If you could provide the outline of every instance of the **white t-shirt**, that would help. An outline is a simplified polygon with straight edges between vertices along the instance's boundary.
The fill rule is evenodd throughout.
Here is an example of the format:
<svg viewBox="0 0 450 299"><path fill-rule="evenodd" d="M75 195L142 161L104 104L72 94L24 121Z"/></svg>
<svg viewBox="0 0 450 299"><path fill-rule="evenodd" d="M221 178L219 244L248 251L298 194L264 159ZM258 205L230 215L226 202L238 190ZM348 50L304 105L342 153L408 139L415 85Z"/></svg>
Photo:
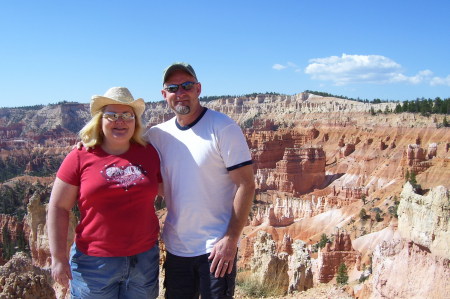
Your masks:
<svg viewBox="0 0 450 299"><path fill-rule="evenodd" d="M168 211L164 225L162 237L167 250L174 255L186 257L197 256L211 252L214 245L226 232L231 216L233 201L237 186L231 181L228 171L242 166L251 164L251 157L247 143L240 127L230 118L224 114L206 108L199 119L187 127L181 127L176 121L175 117L168 121L150 128L146 134L146 139L158 150L161 160L161 173L163 178L165 198Z"/></svg>

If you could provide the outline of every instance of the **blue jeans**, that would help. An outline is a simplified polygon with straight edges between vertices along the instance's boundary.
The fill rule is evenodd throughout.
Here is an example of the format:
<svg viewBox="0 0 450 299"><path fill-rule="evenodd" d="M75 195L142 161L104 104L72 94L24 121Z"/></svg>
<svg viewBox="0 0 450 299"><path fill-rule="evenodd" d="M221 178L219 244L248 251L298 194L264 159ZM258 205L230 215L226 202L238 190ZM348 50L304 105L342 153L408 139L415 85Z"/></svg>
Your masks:
<svg viewBox="0 0 450 299"><path fill-rule="evenodd" d="M71 291L71 298L79 299L102 299L121 298L119 299L157 298L159 291L159 248L158 244L149 250L134 256L124 257L101 257L89 256L79 251L74 244L71 249L71 254L70 263L73 278L70 285Z"/></svg>
<svg viewBox="0 0 450 299"><path fill-rule="evenodd" d="M198 299L200 294L201 299L232 299L234 295L236 272L236 262L237 258L235 258L232 272L222 277L217 278L209 271L213 260L208 260L209 254L193 257L182 257L174 255L167 251L166 260L164 265L165 271L165 278L164 282L166 299Z"/></svg>

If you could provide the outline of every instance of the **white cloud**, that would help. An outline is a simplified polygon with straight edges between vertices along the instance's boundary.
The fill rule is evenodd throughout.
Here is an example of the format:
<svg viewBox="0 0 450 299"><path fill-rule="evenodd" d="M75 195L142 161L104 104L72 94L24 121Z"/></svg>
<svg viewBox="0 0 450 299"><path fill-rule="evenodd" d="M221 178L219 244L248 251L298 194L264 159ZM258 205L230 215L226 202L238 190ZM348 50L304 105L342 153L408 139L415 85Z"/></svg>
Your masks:
<svg viewBox="0 0 450 299"><path fill-rule="evenodd" d="M286 68L288 67L280 64L275 64L271 67L276 70L281 70Z"/></svg>
<svg viewBox="0 0 450 299"><path fill-rule="evenodd" d="M295 72L299 72L301 71L295 63L291 62L287 62L286 65L279 64L275 64L271 67L276 70L281 70L289 68L294 69Z"/></svg>
<svg viewBox="0 0 450 299"><path fill-rule="evenodd" d="M419 72L413 76L408 76L403 73L402 66L389 58L379 55L352 55L342 54L342 57L333 56L322 58L316 58L309 60L310 64L305 69L305 73L310 75L312 79L324 81L330 81L337 85L343 85L359 83L381 84L392 83L397 83L401 82L413 84L419 84L425 82L432 85L449 84L450 76L444 79L436 77L432 78L433 73L429 70L424 70Z"/></svg>
<svg viewBox="0 0 450 299"><path fill-rule="evenodd" d="M433 86L442 85L450 86L450 76L449 74L446 78L434 77L431 79L430 84L431 85Z"/></svg>
<svg viewBox="0 0 450 299"><path fill-rule="evenodd" d="M421 71L414 76L409 77L404 75L400 73L395 75L392 79L391 82L405 82L413 84L418 84L424 82L430 81L431 77L433 74L433 72L429 70L423 70L425 71Z"/></svg>

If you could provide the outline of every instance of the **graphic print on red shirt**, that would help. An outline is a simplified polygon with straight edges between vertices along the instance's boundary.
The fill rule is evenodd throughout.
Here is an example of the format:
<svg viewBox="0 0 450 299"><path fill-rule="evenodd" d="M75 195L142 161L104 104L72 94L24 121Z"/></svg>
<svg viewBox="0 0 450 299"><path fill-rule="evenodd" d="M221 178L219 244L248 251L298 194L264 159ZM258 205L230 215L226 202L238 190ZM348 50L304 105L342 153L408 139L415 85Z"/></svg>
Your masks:
<svg viewBox="0 0 450 299"><path fill-rule="evenodd" d="M125 166L117 166L116 164L106 165L101 172L103 177L109 182L115 182L119 186L125 189L126 191L133 186L138 182L136 181L143 180L145 175L146 175L146 171L142 169L142 165L134 165L130 163Z"/></svg>

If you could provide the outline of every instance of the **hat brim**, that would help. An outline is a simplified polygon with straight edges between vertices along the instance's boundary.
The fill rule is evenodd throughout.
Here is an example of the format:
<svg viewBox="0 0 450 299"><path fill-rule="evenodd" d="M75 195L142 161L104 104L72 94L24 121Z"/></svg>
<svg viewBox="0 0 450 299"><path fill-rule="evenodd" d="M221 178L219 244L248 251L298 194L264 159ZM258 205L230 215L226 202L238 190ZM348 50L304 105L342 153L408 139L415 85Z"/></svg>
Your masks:
<svg viewBox="0 0 450 299"><path fill-rule="evenodd" d="M141 117L145 109L145 103L143 99L139 98L130 103L126 103L102 96L93 96L91 100L90 107L91 116L93 116L99 112L102 108L103 107L107 105L124 105L129 106L133 108L135 114Z"/></svg>

